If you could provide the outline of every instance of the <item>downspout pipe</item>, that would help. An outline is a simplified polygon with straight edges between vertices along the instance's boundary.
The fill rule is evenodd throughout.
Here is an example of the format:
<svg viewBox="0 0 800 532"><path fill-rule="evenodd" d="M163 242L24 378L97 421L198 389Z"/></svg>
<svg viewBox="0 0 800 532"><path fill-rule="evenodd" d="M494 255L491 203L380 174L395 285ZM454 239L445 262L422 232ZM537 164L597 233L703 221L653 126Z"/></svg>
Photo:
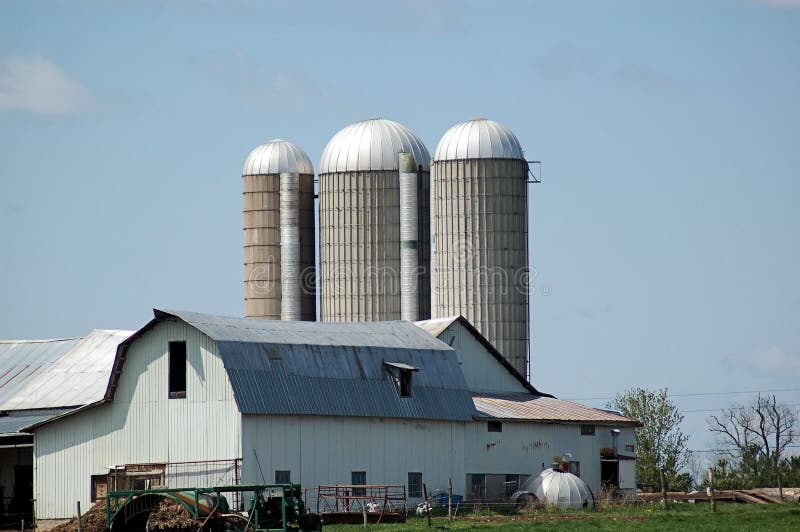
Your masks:
<svg viewBox="0 0 800 532"><path fill-rule="evenodd" d="M417 321L419 317L419 294L418 279L419 275L418 248L418 168L412 153L401 152L398 154L399 170L400 233L400 277L401 299L401 319L408 321Z"/></svg>
<svg viewBox="0 0 800 532"><path fill-rule="evenodd" d="M300 245L299 238L299 173L280 173L280 240L281 258L280 262L281 272L281 320L301 321Z"/></svg>

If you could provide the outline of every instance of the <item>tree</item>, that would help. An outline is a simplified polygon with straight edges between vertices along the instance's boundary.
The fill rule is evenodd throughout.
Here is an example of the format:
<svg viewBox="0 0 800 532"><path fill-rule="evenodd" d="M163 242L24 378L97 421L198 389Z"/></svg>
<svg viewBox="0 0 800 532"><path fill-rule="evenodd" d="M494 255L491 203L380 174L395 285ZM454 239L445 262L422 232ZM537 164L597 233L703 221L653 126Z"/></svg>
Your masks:
<svg viewBox="0 0 800 532"><path fill-rule="evenodd" d="M798 437L798 413L786 405L777 403L775 395L765 397L760 395L751 405L734 404L729 408L723 410L721 416L713 415L708 418L709 430L716 435L717 441L721 448L726 449L721 454L729 456L735 465L743 487L757 487L777 483L782 497L783 469L781 459L787 449Z"/></svg>
<svg viewBox="0 0 800 532"><path fill-rule="evenodd" d="M663 492L668 485L677 486L686 484L686 480L678 473L688 464L691 454L687 446L688 436L682 433L679 426L684 417L668 398L667 387L656 392L646 389L634 388L617 395L608 407L621 412L624 416L638 420L643 423L642 427L636 429L637 469L638 482L643 485L660 486Z"/></svg>

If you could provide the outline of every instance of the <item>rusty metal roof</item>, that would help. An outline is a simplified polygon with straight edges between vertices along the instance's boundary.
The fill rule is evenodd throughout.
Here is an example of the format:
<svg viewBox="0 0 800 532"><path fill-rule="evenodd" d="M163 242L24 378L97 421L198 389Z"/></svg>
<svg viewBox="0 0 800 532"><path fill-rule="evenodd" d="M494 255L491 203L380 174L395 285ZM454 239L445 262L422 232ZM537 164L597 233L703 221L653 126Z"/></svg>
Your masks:
<svg viewBox="0 0 800 532"><path fill-rule="evenodd" d="M473 400L480 417L526 421L588 423L639 426L640 422L608 411L550 397L528 394L473 394Z"/></svg>

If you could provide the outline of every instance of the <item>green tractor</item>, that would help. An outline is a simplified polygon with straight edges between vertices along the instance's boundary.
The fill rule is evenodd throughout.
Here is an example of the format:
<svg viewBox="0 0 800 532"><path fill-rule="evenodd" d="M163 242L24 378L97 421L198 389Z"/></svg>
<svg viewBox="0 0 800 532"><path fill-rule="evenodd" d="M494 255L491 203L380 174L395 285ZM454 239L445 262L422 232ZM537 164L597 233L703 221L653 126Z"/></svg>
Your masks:
<svg viewBox="0 0 800 532"><path fill-rule="evenodd" d="M207 532L259 532L297 530L306 531L322 531L321 517L316 514L308 512L303 501L300 484L274 484L270 485L243 485L202 488L157 488L148 490L120 491L109 492L106 497L106 523L111 532L145 532L150 514L159 510L164 499L169 499L181 505L196 524L192 529ZM232 511L224 494L236 494L249 497L249 507L247 512Z"/></svg>

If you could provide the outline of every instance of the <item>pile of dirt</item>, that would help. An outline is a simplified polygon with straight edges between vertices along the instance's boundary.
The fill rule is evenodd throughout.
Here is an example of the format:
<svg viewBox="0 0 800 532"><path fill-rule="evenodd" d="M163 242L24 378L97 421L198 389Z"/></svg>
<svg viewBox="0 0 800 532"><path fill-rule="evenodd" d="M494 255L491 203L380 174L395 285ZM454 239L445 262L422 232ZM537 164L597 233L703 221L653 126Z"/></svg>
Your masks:
<svg viewBox="0 0 800 532"><path fill-rule="evenodd" d="M107 532L106 521L106 504L104 499L99 501L88 511L82 516L81 521L82 528L84 532ZM67 522L52 528L50 532L77 532L78 528L78 522L76 517Z"/></svg>
<svg viewBox="0 0 800 532"><path fill-rule="evenodd" d="M197 529L198 524L189 514L183 505L172 499L165 498L161 502L158 509L150 514L148 521L148 528L151 530Z"/></svg>

